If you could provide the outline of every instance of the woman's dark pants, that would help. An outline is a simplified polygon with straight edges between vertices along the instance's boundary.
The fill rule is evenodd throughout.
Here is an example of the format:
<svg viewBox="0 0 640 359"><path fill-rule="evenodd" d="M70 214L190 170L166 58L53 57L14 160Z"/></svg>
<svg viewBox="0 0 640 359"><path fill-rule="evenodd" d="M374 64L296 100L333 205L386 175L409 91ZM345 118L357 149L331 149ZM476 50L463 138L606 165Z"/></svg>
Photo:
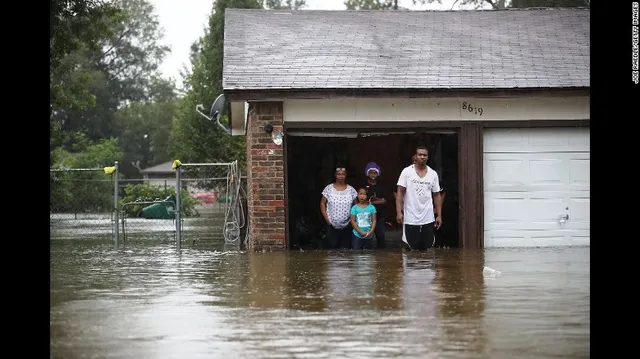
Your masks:
<svg viewBox="0 0 640 359"><path fill-rule="evenodd" d="M352 228L350 224L342 229L337 229L327 223L326 232L326 236L328 247L328 249L337 249L342 248L351 249L351 240Z"/></svg>

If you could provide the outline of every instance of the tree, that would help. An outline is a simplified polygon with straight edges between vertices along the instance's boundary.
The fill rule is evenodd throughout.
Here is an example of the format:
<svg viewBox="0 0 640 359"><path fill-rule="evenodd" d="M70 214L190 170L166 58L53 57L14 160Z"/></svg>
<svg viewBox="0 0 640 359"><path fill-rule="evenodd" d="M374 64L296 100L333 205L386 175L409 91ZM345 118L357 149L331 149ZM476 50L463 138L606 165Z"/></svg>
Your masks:
<svg viewBox="0 0 640 359"><path fill-rule="evenodd" d="M590 7L590 0L511 0L510 7L515 8L538 7Z"/></svg>
<svg viewBox="0 0 640 359"><path fill-rule="evenodd" d="M229 136L218 125L203 118L196 112L196 105L203 104L205 108L209 108L216 97L222 93L222 72L224 28L224 12L225 8L276 9L302 9L306 4L306 0L216 0L204 36L192 45L190 58L191 64L191 69L184 68L182 72L185 95L181 100L173 125L170 138L170 152L174 158L182 161L213 162L225 162L237 160L244 166L246 156L246 139L242 136Z"/></svg>
<svg viewBox="0 0 640 359"><path fill-rule="evenodd" d="M50 213L69 212L75 213L107 211L113 206L113 180L100 171L78 172L64 172L50 172ZM100 168L113 165L115 161L120 159L121 153L116 139L104 139L87 146L84 152L78 155L74 155L61 148L55 149L52 155L55 159L55 168Z"/></svg>
<svg viewBox="0 0 640 359"><path fill-rule="evenodd" d="M88 64L82 57L77 55L82 51L100 51L101 41L113 35L113 26L122 19L122 13L118 7L112 4L97 0L52 0L50 6L50 166L54 161L53 150L63 144L67 137L77 137L75 133L65 137L61 114L69 110L83 110L95 106L96 99L90 90L89 85L92 80L94 73L86 69Z"/></svg>
<svg viewBox="0 0 640 359"><path fill-rule="evenodd" d="M173 114L177 104L175 84L161 76L158 69L169 48L159 43L163 35L152 4L147 0L110 0L106 6L97 0L72 1L79 10L70 9L69 1L57 0L58 4L55 27L52 39L52 83L53 91L51 125L51 166L59 167L63 157L53 155L55 149L59 147L80 156L90 150L91 146L107 138L117 137L122 173L130 178L140 176L134 165L145 166L169 160L167 145ZM77 33L78 40L66 38ZM64 162L77 167L80 162ZM55 92L56 84L62 90ZM65 96L71 92L75 97ZM76 23L84 26L77 29Z"/></svg>
<svg viewBox="0 0 640 359"><path fill-rule="evenodd" d="M109 3L119 9L120 21L110 24L108 36L98 41L97 45L89 47L79 47L69 55L81 76L89 77L86 88L95 100L95 106L76 107L70 106L59 108L52 117L60 123L59 130L66 132L81 132L86 134L90 140L96 140L117 135L113 126L114 114L119 107L133 101L145 101L153 99L157 95L154 91L162 80L159 74L158 67L169 49L158 43L162 36L162 32L152 6L147 0L113 0Z"/></svg>
<svg viewBox="0 0 640 359"><path fill-rule="evenodd" d="M158 17L155 13L153 5L147 0L111 0L126 12L126 19L114 29L115 34L103 43L103 51L97 55L101 65L101 70L109 75L109 80L117 84L122 91L120 98L125 101L148 100L154 98L153 87L159 75L158 69L164 58L170 51L169 46L158 44L164 35L159 23Z"/></svg>
<svg viewBox="0 0 640 359"><path fill-rule="evenodd" d="M268 9L287 9L298 10L304 8L306 5L306 0L264 0L264 7Z"/></svg>
<svg viewBox="0 0 640 359"><path fill-rule="evenodd" d="M495 9L537 7L590 7L590 0L496 0L455 0L451 6L452 10L455 5L467 7L470 6L476 9L482 8L488 5ZM377 10L398 9L398 0L346 0L344 3L348 10ZM442 4L442 0L412 0L413 5L420 5L436 3Z"/></svg>
<svg viewBox="0 0 640 359"><path fill-rule="evenodd" d="M476 9L485 7L487 4L493 9L517 8L536 7L590 7L590 0L455 0L452 6L452 9L455 5L464 6L471 6ZM441 0L412 0L412 4L430 4L436 2L441 5Z"/></svg>
<svg viewBox="0 0 640 359"><path fill-rule="evenodd" d="M119 109L115 115L115 124L119 137L123 154L121 161L123 174L129 178L139 177L138 169L144 168L166 162L171 160L168 145L173 118L178 102L173 92L155 101L141 102L134 102Z"/></svg>
<svg viewBox="0 0 640 359"><path fill-rule="evenodd" d="M397 0L347 0L343 3L347 8L347 10L378 10L397 9Z"/></svg>
<svg viewBox="0 0 640 359"><path fill-rule="evenodd" d="M179 159L184 162L224 162L238 160L244 163L246 157L245 140L243 136L230 136L215 124L201 117L195 110L197 104L204 104L205 108L209 108L215 98L222 93L222 73L224 26L224 12L226 8L238 8L261 9L263 4L261 0L216 0L204 36L192 47L191 60L191 71L183 73L186 93L179 106L173 125L170 138L170 152L174 159Z"/></svg>
<svg viewBox="0 0 640 359"><path fill-rule="evenodd" d="M98 51L102 40L113 34L112 27L123 18L120 10L112 4L96 0L52 0L50 10L50 81L51 99L50 104L52 113L66 107L82 109L93 105L94 99L88 92L86 86L91 77L76 70L79 66L78 59L72 54L84 49Z"/></svg>

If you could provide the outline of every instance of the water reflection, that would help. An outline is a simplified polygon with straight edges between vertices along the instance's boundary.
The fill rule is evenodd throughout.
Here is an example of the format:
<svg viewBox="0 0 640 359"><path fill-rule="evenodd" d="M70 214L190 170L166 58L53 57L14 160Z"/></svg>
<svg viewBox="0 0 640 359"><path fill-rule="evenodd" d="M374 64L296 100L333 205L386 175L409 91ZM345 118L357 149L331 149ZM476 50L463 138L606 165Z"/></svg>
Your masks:
<svg viewBox="0 0 640 359"><path fill-rule="evenodd" d="M247 307L269 309L282 308L315 311L324 310L326 306L327 289L325 281L325 274L326 262L323 257L327 252L312 253L266 252L264 253L247 253L249 268L247 280L247 293L245 303Z"/></svg>
<svg viewBox="0 0 640 359"><path fill-rule="evenodd" d="M325 277L329 287L328 304L327 309L331 311L347 311L355 308L359 308L363 310L374 308L372 304L374 296L373 290L375 278L374 274L375 270L375 260L374 255L370 253L354 252L344 252L337 251L331 252L327 259L327 268Z"/></svg>
<svg viewBox="0 0 640 359"><path fill-rule="evenodd" d="M378 251L326 251L245 253L187 244L179 254L172 242L133 241L123 250L115 252L110 242L100 241L52 242L51 257L51 357L56 358L104 357L133 358L289 357L428 358L589 358L589 249L463 251L459 250L439 250L420 253L396 250ZM483 265L501 270L504 275L494 280L482 278Z"/></svg>
<svg viewBox="0 0 640 359"><path fill-rule="evenodd" d="M449 251L445 251L434 259L435 275L434 286L438 294L439 312L442 318L453 319L462 317L476 319L482 317L484 312L484 278L482 273L484 265L484 251L480 250Z"/></svg>
<svg viewBox="0 0 640 359"><path fill-rule="evenodd" d="M520 351L522 356L546 358L557 357L589 357L590 295L590 248L539 248L535 250L511 249L485 251L485 261L489 267L502 271L503 275L495 279L485 278L485 319L487 330L492 333L488 340L493 352L505 355L516 350Z"/></svg>
<svg viewBox="0 0 640 359"><path fill-rule="evenodd" d="M404 273L402 252L391 252L381 253L374 256L376 262L375 271L374 296L373 302L377 310L401 310L403 305L402 301L403 299L401 291L404 283L403 278Z"/></svg>
<svg viewBox="0 0 640 359"><path fill-rule="evenodd" d="M479 356L492 357L487 351L487 334L484 319L485 302L484 281L482 272L484 265L484 250L466 250L462 251L444 250L441 254L435 257L434 262L435 277L433 282L437 305L437 320L441 325L441 333L443 341L447 343L446 347L441 348L442 351L454 354L461 354L471 352L475 353Z"/></svg>
<svg viewBox="0 0 640 359"><path fill-rule="evenodd" d="M328 260L328 254L325 250L315 252L291 252L288 256L287 266L288 282L287 292L290 302L290 309L310 311L323 311L327 309L327 300L330 293L329 292L326 276Z"/></svg>

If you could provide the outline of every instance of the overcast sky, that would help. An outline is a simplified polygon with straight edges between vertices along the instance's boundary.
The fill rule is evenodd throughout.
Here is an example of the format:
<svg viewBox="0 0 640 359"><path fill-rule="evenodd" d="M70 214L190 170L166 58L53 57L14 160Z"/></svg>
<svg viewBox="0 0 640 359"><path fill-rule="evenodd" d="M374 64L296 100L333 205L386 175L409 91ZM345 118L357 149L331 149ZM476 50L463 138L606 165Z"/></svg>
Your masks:
<svg viewBox="0 0 640 359"><path fill-rule="evenodd" d="M173 77L179 84L180 80L179 72L183 65L189 66L189 59L190 45L204 34L206 24L213 5L213 0L150 0L154 6L164 33L164 42L171 47L172 52L165 59L161 67L162 72L168 77ZM344 0L307 0L307 5L305 9L344 10ZM416 10L429 9L439 10L446 9L451 9L454 0L442 0L442 4L436 3L417 7L413 7L410 0L399 0L399 6ZM459 9L458 5L453 9Z"/></svg>

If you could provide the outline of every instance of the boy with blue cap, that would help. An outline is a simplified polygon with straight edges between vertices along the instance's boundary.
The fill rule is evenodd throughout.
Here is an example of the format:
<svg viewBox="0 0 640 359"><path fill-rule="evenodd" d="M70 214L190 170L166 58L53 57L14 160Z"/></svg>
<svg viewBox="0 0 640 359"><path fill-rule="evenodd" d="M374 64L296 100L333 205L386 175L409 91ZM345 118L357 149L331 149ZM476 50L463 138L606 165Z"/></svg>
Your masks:
<svg viewBox="0 0 640 359"><path fill-rule="evenodd" d="M385 194L386 194L378 182L378 178L381 174L381 168L376 162L369 162L365 167L365 175L367 179L364 184L364 188L366 188L368 198L370 198L370 202L376 209L377 220L376 223L376 227L374 231L376 239L377 248L385 248L385 230L384 207L386 203Z"/></svg>

